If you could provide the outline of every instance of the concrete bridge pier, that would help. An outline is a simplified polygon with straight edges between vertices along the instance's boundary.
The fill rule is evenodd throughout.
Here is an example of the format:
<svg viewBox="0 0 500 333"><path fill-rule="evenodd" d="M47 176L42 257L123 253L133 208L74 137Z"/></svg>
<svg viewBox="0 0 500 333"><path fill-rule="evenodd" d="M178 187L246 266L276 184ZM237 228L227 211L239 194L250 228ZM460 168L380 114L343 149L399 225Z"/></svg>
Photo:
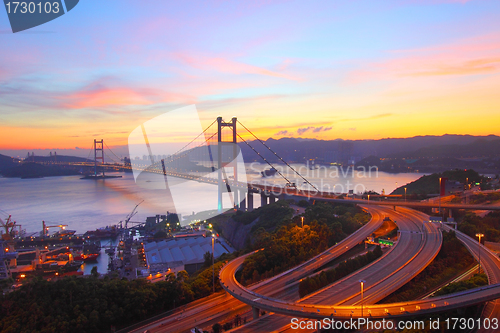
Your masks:
<svg viewBox="0 0 500 333"><path fill-rule="evenodd" d="M246 210L251 211L253 210L253 193L249 191L248 191L247 195L248 209Z"/></svg>
<svg viewBox="0 0 500 333"><path fill-rule="evenodd" d="M252 307L253 320L254 319L258 319L259 317L260 311L261 310L255 307Z"/></svg>
<svg viewBox="0 0 500 333"><path fill-rule="evenodd" d="M246 211L246 200L245 191L240 191L240 195L241 201L239 205L239 209L243 211Z"/></svg>
<svg viewBox="0 0 500 333"><path fill-rule="evenodd" d="M270 204L275 202L276 200L276 196L271 193L269 197L269 202Z"/></svg>
<svg viewBox="0 0 500 333"><path fill-rule="evenodd" d="M238 193L239 195L239 191L237 189L233 191L234 204L235 208L239 208L240 207L239 198Z"/></svg>
<svg viewBox="0 0 500 333"><path fill-rule="evenodd" d="M262 192L260 195L261 197L261 207L262 207L268 204L267 198L268 198L265 193Z"/></svg>

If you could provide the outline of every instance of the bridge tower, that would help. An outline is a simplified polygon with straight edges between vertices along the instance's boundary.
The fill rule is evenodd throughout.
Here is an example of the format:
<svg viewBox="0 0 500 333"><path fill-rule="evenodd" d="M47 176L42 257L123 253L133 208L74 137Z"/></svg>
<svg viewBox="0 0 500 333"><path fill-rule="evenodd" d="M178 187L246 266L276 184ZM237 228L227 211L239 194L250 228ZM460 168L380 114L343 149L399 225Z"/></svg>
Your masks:
<svg viewBox="0 0 500 333"><path fill-rule="evenodd" d="M103 139L99 140L94 139L94 159L95 163L94 172L94 177L98 178L97 177L97 163L99 159L102 165L103 163L104 165L104 146ZM104 179L105 173L104 168L102 168L102 175Z"/></svg>
<svg viewBox="0 0 500 333"><path fill-rule="evenodd" d="M217 146L218 152L218 165L218 211L222 212L223 207L222 194L225 191L230 191L230 189L226 175L224 169L223 171L224 166L229 163L224 163L222 157L223 153L222 149L225 143L229 143L233 149L234 170L234 183L236 184L238 180L237 175L237 171L236 158L238 153L237 148L236 141L237 133L236 128L237 118L235 117L232 118L231 122L224 122L221 116L217 117L218 129L218 142ZM222 130L226 127L229 127L232 131L232 139L228 141L223 140ZM238 206L238 192L236 189L233 193L234 197L234 204ZM223 181L223 172L224 174L224 178L226 182Z"/></svg>

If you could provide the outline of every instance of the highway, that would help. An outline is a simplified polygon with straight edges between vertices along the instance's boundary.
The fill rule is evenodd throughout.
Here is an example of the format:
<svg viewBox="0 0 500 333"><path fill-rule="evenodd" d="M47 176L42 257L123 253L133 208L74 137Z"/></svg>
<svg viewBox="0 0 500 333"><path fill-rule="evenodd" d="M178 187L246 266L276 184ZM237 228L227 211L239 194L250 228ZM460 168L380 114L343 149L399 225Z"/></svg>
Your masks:
<svg viewBox="0 0 500 333"><path fill-rule="evenodd" d="M480 248L481 254L481 266L488 279L490 285L500 284L500 259L492 252L484 246L482 244ZM479 247L478 240L474 239L459 231L453 229L448 226L443 225L444 230L454 230L458 238L467 248L472 255L478 260L479 254ZM498 300L493 300L487 303L483 310L482 317L485 318L500 318L500 301ZM482 329L477 332L495 332L495 330L490 330Z"/></svg>
<svg viewBox="0 0 500 333"><path fill-rule="evenodd" d="M361 304L359 279L365 281L363 304L373 304L387 296L402 286L423 270L435 257L439 252L442 242L441 233L436 226L424 221L428 221L428 216L422 213L405 208L394 211L388 208L380 208L384 215L389 216L398 226L400 230L400 238L394 247L382 258L327 287L305 297L297 302L297 304L338 305L350 305ZM274 315L253 322L246 327L236 331L246 331L265 332L270 330L283 330L283 327L290 326L290 317Z"/></svg>
<svg viewBox="0 0 500 333"><path fill-rule="evenodd" d="M330 317L340 319L347 319L361 317L361 305L334 305L300 304L292 302L288 302L261 295L249 290L242 286L238 286L238 282L234 279L230 279L230 276L236 272L244 261L244 258L239 258L227 265L227 270L221 271L223 280L229 282L224 284L225 288L234 296L253 306L273 312L280 312L292 317L299 317L316 319L320 319ZM387 304L365 305L363 307L365 315L371 318L378 318L382 319L411 317L415 315L426 314L440 312L478 304L500 297L500 284L495 284L430 299L404 302Z"/></svg>
<svg viewBox="0 0 500 333"><path fill-rule="evenodd" d="M491 285L430 299L398 303L363 306L364 315L373 318L399 318L410 317L416 314L426 314L451 310L477 304L500 297L500 284L496 283ZM318 319L329 317L340 319L347 319L361 316L361 308L360 304L348 305L336 305L302 304L281 301L264 296L260 298L254 293L243 290L238 290L240 298L247 297L247 302L254 306L262 308L272 312L278 311L293 317L301 317ZM492 253L485 248L481 247L482 254L481 261L492 282L500 277L499 259ZM457 232L458 238L468 247L471 252L477 256L478 242L469 237ZM234 266L226 265L226 271L220 271L228 277L237 269L238 264L237 259ZM267 316L264 320L267 324L268 331L277 329L268 323L271 316ZM235 286L233 281L226 288L230 290ZM232 331L248 331L249 327L247 327ZM492 310L495 311L496 304L493 304ZM496 317L495 313L491 318Z"/></svg>
<svg viewBox="0 0 500 333"><path fill-rule="evenodd" d="M385 214L385 209L381 209L376 206L363 206L372 216L369 222L339 243L313 258L300 265L293 268L274 277L263 281L250 287L249 290L273 296L282 292L286 289L288 285L310 274L315 270L325 265L336 258L340 256L359 243L363 241L382 225ZM218 296L201 304L191 305L187 305L186 310L171 315L140 327L129 332L134 332L141 333L148 329L151 332L186 332L196 326L206 326L226 318L233 317L237 313L247 312L249 308L247 305L228 295L225 297Z"/></svg>

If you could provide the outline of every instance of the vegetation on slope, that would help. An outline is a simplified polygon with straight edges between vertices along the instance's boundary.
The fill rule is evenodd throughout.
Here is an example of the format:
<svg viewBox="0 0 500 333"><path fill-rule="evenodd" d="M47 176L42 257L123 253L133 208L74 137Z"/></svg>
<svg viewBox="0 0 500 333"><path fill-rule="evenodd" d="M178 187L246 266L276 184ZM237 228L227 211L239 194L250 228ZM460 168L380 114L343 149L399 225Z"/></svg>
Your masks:
<svg viewBox="0 0 500 333"><path fill-rule="evenodd" d="M483 286L488 285L488 279L486 275L482 273L480 274L475 274L474 276L467 280L451 283L437 292L436 291L435 296L440 296L453 293L471 289Z"/></svg>
<svg viewBox="0 0 500 333"><path fill-rule="evenodd" d="M260 219L264 216L259 215L259 222L255 226L254 237L255 235L254 249L264 248L265 249L247 258L243 266L241 277L243 283L251 283L275 275L303 262L327 249L369 221L370 216L358 208L345 206L335 206L325 203L320 203L307 207L303 227L299 216L284 221L282 216L274 216L274 219L267 219L262 223ZM285 208L287 203L280 203ZM273 224L279 227L272 228ZM268 227L267 231L264 227Z"/></svg>
<svg viewBox="0 0 500 333"><path fill-rule="evenodd" d="M487 178L478 174L477 172L471 169L465 170L456 170L451 170L440 173L434 173L430 175L426 175L421 177L415 181L395 189L391 194L396 194L405 195L405 187L406 189L407 195L418 194L439 194L439 178L448 178L449 181L458 181L465 184L468 177L468 183L480 183L483 189L487 184Z"/></svg>
<svg viewBox="0 0 500 333"><path fill-rule="evenodd" d="M477 239L475 235L478 233L482 233L486 236L481 240L483 241L500 242L500 211L493 211L488 214L484 217L480 217L476 215L472 212L468 212L463 218L462 222L458 224L458 229L469 236Z"/></svg>
<svg viewBox="0 0 500 333"><path fill-rule="evenodd" d="M300 281L299 286L299 294L301 298L328 285L333 283L367 265L373 262L382 256L382 251L379 245L373 251L369 251L364 255L349 259L341 263L335 268L327 270L313 277L308 277Z"/></svg>
<svg viewBox="0 0 500 333"><path fill-rule="evenodd" d="M211 267L190 278L186 272L181 270L176 277L172 272L163 282L150 283L144 279L140 279L129 281L125 279L100 279L93 277L86 278L66 277L54 282L44 280L40 278L35 278L22 286L19 290L0 296L1 309L0 314L0 331L5 333L24 332L109 332L112 327L125 327L137 322L200 298L210 295L212 291L212 269ZM215 265L215 283L216 291L222 289L218 280L218 273L223 263L218 261Z"/></svg>

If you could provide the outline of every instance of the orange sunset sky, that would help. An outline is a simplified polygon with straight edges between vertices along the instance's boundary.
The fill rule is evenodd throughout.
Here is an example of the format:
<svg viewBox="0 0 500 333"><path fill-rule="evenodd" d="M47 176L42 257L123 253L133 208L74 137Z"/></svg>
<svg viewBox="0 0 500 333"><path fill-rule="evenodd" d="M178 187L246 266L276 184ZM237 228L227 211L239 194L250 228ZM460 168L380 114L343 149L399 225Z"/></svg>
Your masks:
<svg viewBox="0 0 500 333"><path fill-rule="evenodd" d="M60 18L24 32L12 34L5 11L0 11L0 153L25 149L57 149L90 148L94 139L104 138L109 146L126 145L129 133L142 123L163 113L188 105L196 104L203 128L220 115L227 119L235 116L261 138L298 137L324 139L373 139L447 134L500 135L500 1L466 1L439 0L391 1L260 1L160 2L123 0L118 7L114 1L83 1L73 10ZM172 141L190 140L177 135Z"/></svg>

